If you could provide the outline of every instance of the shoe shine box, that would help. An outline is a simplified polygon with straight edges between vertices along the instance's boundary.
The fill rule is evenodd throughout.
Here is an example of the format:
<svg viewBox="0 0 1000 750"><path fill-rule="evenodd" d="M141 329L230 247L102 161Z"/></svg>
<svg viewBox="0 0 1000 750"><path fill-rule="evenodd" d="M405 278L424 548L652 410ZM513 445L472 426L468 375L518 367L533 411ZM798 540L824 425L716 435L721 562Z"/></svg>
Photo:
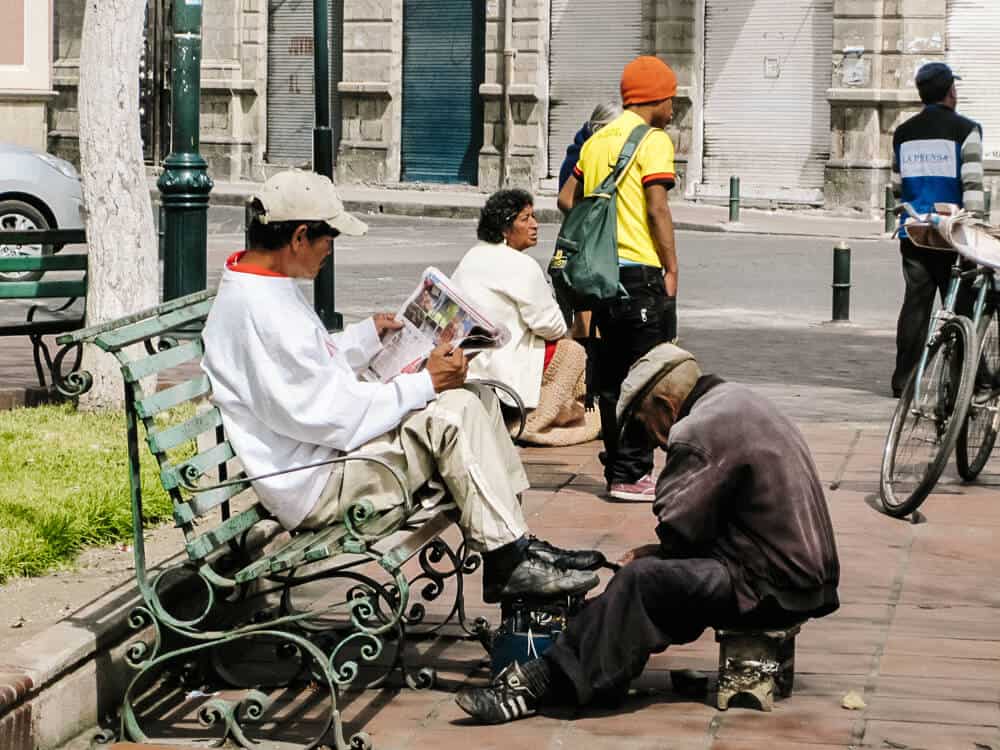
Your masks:
<svg viewBox="0 0 1000 750"><path fill-rule="evenodd" d="M503 607L501 623L493 635L491 646L491 669L494 677L512 662L524 663L540 656L550 647L565 626L567 615L566 605L540 607L519 603Z"/></svg>

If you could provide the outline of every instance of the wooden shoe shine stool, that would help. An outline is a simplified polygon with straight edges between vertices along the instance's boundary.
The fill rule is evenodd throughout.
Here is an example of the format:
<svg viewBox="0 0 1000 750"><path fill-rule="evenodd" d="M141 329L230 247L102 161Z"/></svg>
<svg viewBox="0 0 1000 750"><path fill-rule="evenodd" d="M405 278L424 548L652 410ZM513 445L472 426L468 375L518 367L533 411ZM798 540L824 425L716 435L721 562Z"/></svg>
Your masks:
<svg viewBox="0 0 1000 750"><path fill-rule="evenodd" d="M775 690L782 699L791 695L794 677L795 638L800 629L800 623L783 629L744 629L728 628L716 629L716 639L720 646L717 705L719 710L726 710L732 698L740 694L753 696L762 711L768 712L772 710Z"/></svg>

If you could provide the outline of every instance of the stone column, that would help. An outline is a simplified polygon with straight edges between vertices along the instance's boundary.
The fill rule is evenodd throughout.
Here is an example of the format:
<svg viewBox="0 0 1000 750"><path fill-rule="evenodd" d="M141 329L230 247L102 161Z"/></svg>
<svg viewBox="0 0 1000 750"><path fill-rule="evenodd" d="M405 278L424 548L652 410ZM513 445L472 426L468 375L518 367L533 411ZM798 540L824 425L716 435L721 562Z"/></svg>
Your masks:
<svg viewBox="0 0 1000 750"><path fill-rule="evenodd" d="M650 19L647 27L651 32L646 42L644 51L658 56L670 65L678 77L678 91L674 101L674 117L668 131L676 150L677 185L671 193L672 196L684 196L689 179L699 180L700 165L688 163L698 158L702 128L701 95L702 90L701 71L703 60L702 40L698 38L704 15L704 0L646 0L644 12Z"/></svg>
<svg viewBox="0 0 1000 750"><path fill-rule="evenodd" d="M349 183L364 182L380 184L399 181L401 153L402 47L403 0L345 0L343 31L343 80L338 86L342 104L342 132L336 167L337 182Z"/></svg>
<svg viewBox="0 0 1000 750"><path fill-rule="evenodd" d="M548 68L549 0L511 0L513 33L510 43L515 52L513 80L509 89L513 116L513 131L511 135L509 172L511 185L534 189L546 171L546 147L548 132ZM484 137L479 159L478 185L485 191L494 191L501 185L505 122L503 106L504 50L504 17L505 0L487 0L486 10L485 80L479 89L484 101Z"/></svg>
<svg viewBox="0 0 1000 750"><path fill-rule="evenodd" d="M946 0L834 0L833 74L829 96L831 107L831 159L826 168L825 201L827 208L851 208L866 214L876 214L881 208L884 187L890 180L892 135L897 125L921 109L921 104L913 82L915 71L925 62L945 59Z"/></svg>
<svg viewBox="0 0 1000 750"><path fill-rule="evenodd" d="M237 50L244 88L241 92L234 92L231 106L243 115L237 118L235 136L243 145L238 154L239 161L238 170L244 180L264 180L263 162L266 149L267 117L267 59L268 7L267 0L242 0L243 7L240 42Z"/></svg>

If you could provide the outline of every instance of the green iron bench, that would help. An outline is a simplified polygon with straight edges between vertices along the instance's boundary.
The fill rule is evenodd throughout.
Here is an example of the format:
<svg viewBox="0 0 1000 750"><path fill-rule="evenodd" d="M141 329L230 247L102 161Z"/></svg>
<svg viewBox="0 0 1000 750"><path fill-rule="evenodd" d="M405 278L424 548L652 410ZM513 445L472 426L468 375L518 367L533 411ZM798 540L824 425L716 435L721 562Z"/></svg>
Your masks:
<svg viewBox="0 0 1000 750"><path fill-rule="evenodd" d="M307 748L326 743L339 749L371 747L366 734L360 732L345 743L337 695L360 682L361 667L381 675L364 686L378 686L397 669L411 687L430 687L434 671L425 668L411 675L406 667L403 647L408 637L436 632L450 620L471 636L489 627L485 620L466 621L462 578L477 569L481 561L462 541L455 550L439 538L459 517L453 503L427 511L413 502L402 479L390 466L370 457L345 456L335 461L362 460L379 464L399 482L402 506L378 513L366 499L351 505L342 522L319 530L294 533L276 549L252 550L255 533L275 526L264 506L237 497L251 487L225 434L219 410L209 403L210 384L198 365L204 349L199 332L214 298L204 291L120 319L60 336L62 346L94 345L118 358L124 380L129 472L136 578L143 602L129 617L133 629L153 628L152 642L141 639L128 648L127 662L138 671L124 695L119 729L124 739L147 741L136 707L164 667L179 661L182 671L193 663L227 684L253 688L242 700L212 699L199 708L201 722L219 727L225 739L250 747L245 725L265 721L273 699L259 688L282 686L292 679L286 675L272 685L258 677L233 677L234 665L225 663L225 647L240 642L269 643L280 660L301 663L293 677L307 676L329 693L328 718ZM160 469L160 481L172 500L174 522L183 534L183 564L153 573L147 566L143 528L143 491L139 473L141 432ZM344 595L319 609L302 609L291 594L302 585L319 581L341 587ZM410 603L414 591L427 602L439 597L450 581L456 600L442 623L426 623L424 603ZM182 613L169 598L168 577L186 576ZM80 396L91 387L91 375L82 371L73 381L71 395ZM259 603L269 595L280 595L280 605L262 615ZM159 387L151 387L149 378L159 377Z"/></svg>
<svg viewBox="0 0 1000 750"><path fill-rule="evenodd" d="M83 254L58 255L0 255L0 300L38 302L29 306L23 321L0 323L0 337L27 336L32 343L33 359L42 399L51 398L62 392L67 377L80 368L81 346L76 343L61 346L53 357L45 338L80 329L84 324L83 311L75 312L70 309L78 306L77 301L85 299L87 290L87 256ZM85 243L84 230L0 231L0 246L9 247L45 244L64 245ZM61 306L47 307L42 301L65 299ZM66 357L73 354L69 369L64 368ZM43 274L59 274L59 279L45 278Z"/></svg>

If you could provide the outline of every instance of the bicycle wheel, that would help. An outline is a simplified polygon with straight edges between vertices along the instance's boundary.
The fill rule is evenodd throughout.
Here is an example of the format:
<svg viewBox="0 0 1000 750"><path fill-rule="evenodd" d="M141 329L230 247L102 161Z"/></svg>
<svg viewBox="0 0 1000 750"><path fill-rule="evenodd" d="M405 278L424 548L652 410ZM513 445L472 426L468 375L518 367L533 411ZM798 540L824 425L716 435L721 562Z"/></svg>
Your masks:
<svg viewBox="0 0 1000 750"><path fill-rule="evenodd" d="M978 353L974 393L956 444L956 464L961 477L968 482L974 480L984 468L992 453L1000 423L1000 395L991 396L993 379L1000 366L1000 320L997 309L990 309L979 321L977 334Z"/></svg>
<svg viewBox="0 0 1000 750"><path fill-rule="evenodd" d="M945 322L928 349L927 362L917 389L917 368L912 374L900 398L888 432L881 468L880 497L884 508L889 515L900 517L910 514L920 505L933 488L945 467L963 424L973 390L976 364L975 333L969 319L959 316ZM914 397L919 389L919 398Z"/></svg>

